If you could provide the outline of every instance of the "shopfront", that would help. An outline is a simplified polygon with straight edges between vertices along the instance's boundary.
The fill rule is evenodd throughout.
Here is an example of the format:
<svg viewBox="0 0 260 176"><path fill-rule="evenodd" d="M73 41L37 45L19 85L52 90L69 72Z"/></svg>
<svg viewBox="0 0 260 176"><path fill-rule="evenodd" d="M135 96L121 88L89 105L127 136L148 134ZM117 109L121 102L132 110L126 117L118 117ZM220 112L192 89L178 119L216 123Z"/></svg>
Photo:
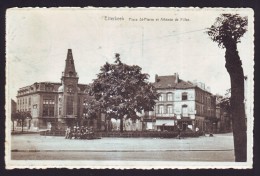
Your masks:
<svg viewBox="0 0 260 176"><path fill-rule="evenodd" d="M192 122L193 120L186 118L182 119L180 119L177 121L179 128L183 131L189 130L193 130L193 123Z"/></svg>
<svg viewBox="0 0 260 176"><path fill-rule="evenodd" d="M161 119L156 119L156 123L155 123L157 130L162 131L174 131L175 125L175 120L173 119L169 119L165 120Z"/></svg>

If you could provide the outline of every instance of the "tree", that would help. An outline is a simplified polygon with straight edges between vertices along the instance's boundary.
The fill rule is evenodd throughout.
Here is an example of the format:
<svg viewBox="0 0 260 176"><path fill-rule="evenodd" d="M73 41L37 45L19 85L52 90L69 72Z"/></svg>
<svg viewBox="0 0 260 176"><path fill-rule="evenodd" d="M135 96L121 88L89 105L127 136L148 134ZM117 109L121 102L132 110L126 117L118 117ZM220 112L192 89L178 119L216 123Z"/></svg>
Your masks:
<svg viewBox="0 0 260 176"><path fill-rule="evenodd" d="M226 49L225 54L225 58L226 62L225 66L230 76L231 84L231 90L230 109L232 117L233 131L234 138L235 158L235 162L245 162L247 159L247 147L246 124L245 116L244 97L244 75L241 61L238 52L237 47L237 43L239 43L241 38L247 30L248 21L246 17L241 17L237 14L223 14L218 17L213 25L209 29L208 27L207 33L214 42L217 42L219 47Z"/></svg>
<svg viewBox="0 0 260 176"><path fill-rule="evenodd" d="M14 131L14 121L18 119L17 115L19 114L15 112L12 112L11 115L11 119L13 127L12 131Z"/></svg>
<svg viewBox="0 0 260 176"><path fill-rule="evenodd" d="M19 111L16 113L16 117L19 121L20 119L22 123L22 131L23 133L23 129L24 121L27 119L32 119L32 117L30 111Z"/></svg>
<svg viewBox="0 0 260 176"><path fill-rule="evenodd" d="M231 129L231 120L230 103L230 96L224 96L226 97L219 96L217 102L217 104L216 104L220 109L220 114L222 117L222 123L223 123L225 124L221 124L220 129L222 131L226 131Z"/></svg>
<svg viewBox="0 0 260 176"><path fill-rule="evenodd" d="M93 109L90 113L96 113L100 110L101 113L105 113L108 118L112 118L120 119L120 131L123 132L123 118L130 118L133 120L138 119L137 112L140 113L143 111L152 111L155 104L155 100L158 99L159 95L152 84L148 82L149 75L141 72L141 67L134 65L130 66L121 62L120 55L116 53L115 58L116 60L114 64L106 63L102 66L100 70L101 72L97 75L97 79L95 79L90 89L90 95L94 97L94 101L91 102Z"/></svg>

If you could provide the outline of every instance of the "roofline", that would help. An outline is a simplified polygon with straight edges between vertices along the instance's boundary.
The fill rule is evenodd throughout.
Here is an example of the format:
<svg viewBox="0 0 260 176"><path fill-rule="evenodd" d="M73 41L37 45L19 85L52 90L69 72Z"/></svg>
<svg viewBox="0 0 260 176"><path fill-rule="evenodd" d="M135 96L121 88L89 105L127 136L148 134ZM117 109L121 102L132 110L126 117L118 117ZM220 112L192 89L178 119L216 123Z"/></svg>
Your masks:
<svg viewBox="0 0 260 176"><path fill-rule="evenodd" d="M196 86L193 87L183 88L170 87L166 87L158 88L155 87L155 89L172 89L176 90L181 89L183 90L188 89L198 89L208 93L212 95L214 95L212 93L202 89L200 87Z"/></svg>
<svg viewBox="0 0 260 176"><path fill-rule="evenodd" d="M46 81L44 82L36 82L32 84L19 88L19 90L25 88L29 87L35 84L35 83L42 84L47 83L59 85L63 83L54 82L50 82Z"/></svg>

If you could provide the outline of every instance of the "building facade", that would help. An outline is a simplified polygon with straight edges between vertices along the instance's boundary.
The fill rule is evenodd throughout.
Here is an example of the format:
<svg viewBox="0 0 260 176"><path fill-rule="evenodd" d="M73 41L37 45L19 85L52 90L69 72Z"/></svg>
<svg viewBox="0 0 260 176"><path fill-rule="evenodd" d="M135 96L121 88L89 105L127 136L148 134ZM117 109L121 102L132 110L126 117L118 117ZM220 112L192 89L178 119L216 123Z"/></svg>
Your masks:
<svg viewBox="0 0 260 176"><path fill-rule="evenodd" d="M44 129L50 129L53 127L60 129L64 128L67 126L80 125L86 123L86 111L85 113L84 108L89 98L88 93L89 85L85 84L79 84L78 82L79 78L75 68L74 61L71 49L68 49L67 57L65 63L65 68L63 73L62 71L61 82L57 83L53 82L37 82L33 84L19 89L17 96L17 111L30 111L32 116L32 120L30 120L30 127L35 130Z"/></svg>
<svg viewBox="0 0 260 176"><path fill-rule="evenodd" d="M165 76L160 76L156 75L154 85L160 96L157 102L153 112L149 112L149 117L147 121L147 127L152 128L156 130L167 130L171 131L176 129L178 127L183 130L187 130L189 129L195 131L197 127L197 129L204 131L210 131L212 121L216 115L216 104L215 97L210 93L209 88L205 88L205 84L198 82L194 82L184 81L180 79L177 73L175 75Z"/></svg>
<svg viewBox="0 0 260 176"><path fill-rule="evenodd" d="M11 113L16 113L17 111L17 104L12 98L11 100Z"/></svg>

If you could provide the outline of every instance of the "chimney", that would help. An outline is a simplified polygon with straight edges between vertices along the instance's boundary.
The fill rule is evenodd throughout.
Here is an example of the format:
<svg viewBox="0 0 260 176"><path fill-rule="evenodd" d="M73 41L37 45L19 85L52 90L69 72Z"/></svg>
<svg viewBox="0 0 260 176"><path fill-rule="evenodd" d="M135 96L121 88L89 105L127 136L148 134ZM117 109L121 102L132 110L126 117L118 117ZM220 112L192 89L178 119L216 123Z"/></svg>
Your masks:
<svg viewBox="0 0 260 176"><path fill-rule="evenodd" d="M179 77L178 73L175 73L175 83L178 83L179 81Z"/></svg>

